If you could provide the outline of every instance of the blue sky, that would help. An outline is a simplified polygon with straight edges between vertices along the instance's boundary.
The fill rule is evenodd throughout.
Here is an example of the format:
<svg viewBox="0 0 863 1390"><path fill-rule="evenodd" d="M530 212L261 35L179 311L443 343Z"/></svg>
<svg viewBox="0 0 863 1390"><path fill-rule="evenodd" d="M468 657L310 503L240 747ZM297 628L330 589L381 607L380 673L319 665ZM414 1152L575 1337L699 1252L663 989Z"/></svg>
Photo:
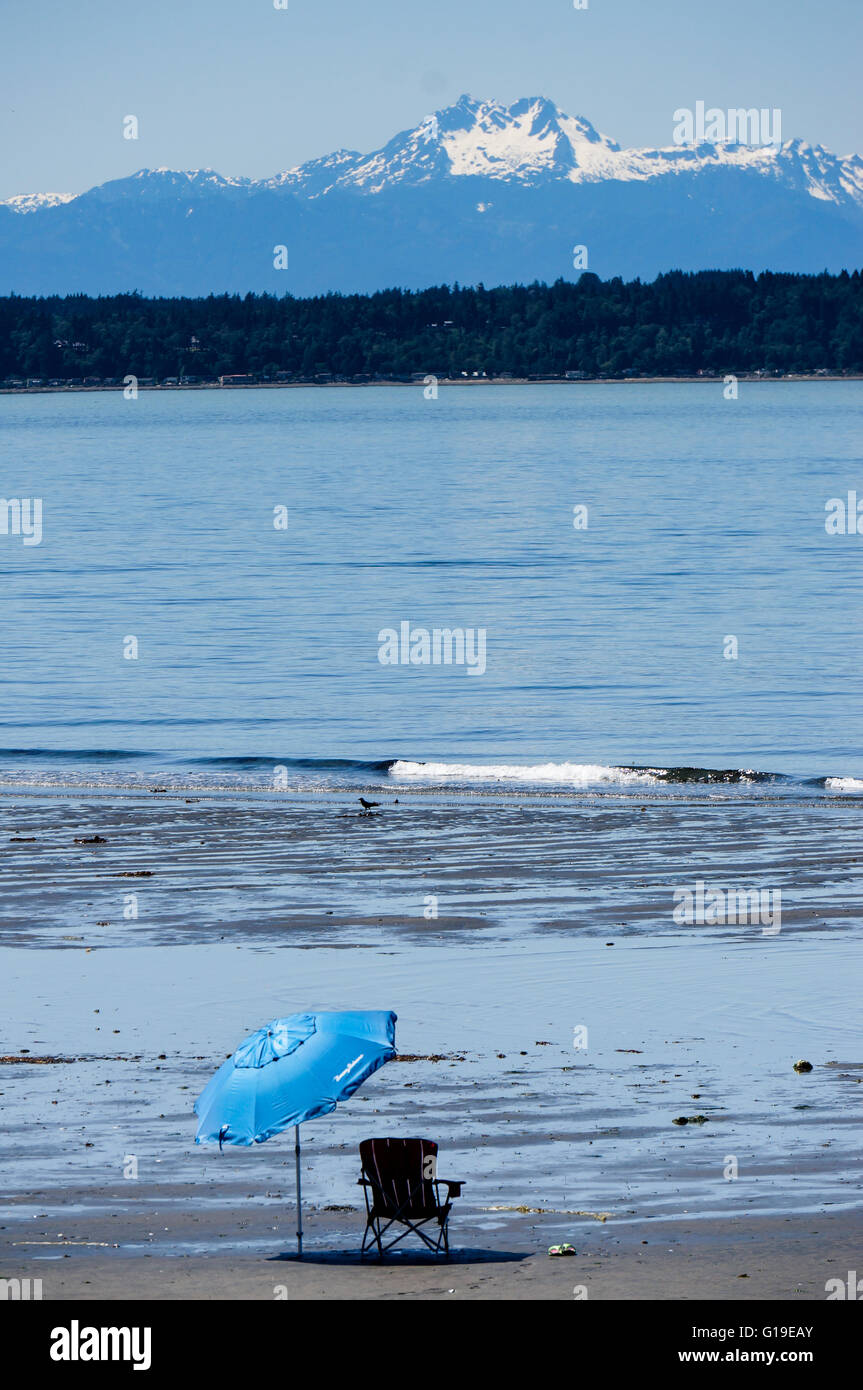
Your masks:
<svg viewBox="0 0 863 1390"><path fill-rule="evenodd" d="M3 0L0 9L0 197L35 191L78 191L142 167L215 168L225 174L264 176L340 147L370 150L467 91L478 97L549 96L571 114L582 114L625 146L671 144L674 108L695 105L781 107L783 138L799 136L842 153L863 152L863 105L859 72L863 55L863 0L729 0L706 7L689 0L590 0L587 11L575 11L571 0L439 0L427 5L404 0L289 0L287 11L275 10L272 0L149 0L132 6L119 0ZM122 139L122 119L132 113L140 119L140 139Z"/></svg>

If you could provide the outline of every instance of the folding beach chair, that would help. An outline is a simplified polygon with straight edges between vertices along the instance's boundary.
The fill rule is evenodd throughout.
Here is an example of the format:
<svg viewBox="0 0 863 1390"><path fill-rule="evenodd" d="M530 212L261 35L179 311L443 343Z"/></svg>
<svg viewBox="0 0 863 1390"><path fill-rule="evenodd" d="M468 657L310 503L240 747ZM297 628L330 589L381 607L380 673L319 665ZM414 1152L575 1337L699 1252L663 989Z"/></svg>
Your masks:
<svg viewBox="0 0 863 1390"><path fill-rule="evenodd" d="M376 1245L379 1259L413 1231L436 1255L442 1250L449 1259L448 1226L452 1198L460 1196L463 1183L438 1179L436 1172L438 1146L435 1142L417 1138L376 1138L363 1141L360 1146L362 1177L357 1181L364 1189L367 1217L361 1252L363 1257ZM388 1241L383 1240L387 1231L394 1226L405 1228ZM437 1222L436 1240L423 1228L430 1222ZM446 1187L445 1200L441 1201L440 1187Z"/></svg>

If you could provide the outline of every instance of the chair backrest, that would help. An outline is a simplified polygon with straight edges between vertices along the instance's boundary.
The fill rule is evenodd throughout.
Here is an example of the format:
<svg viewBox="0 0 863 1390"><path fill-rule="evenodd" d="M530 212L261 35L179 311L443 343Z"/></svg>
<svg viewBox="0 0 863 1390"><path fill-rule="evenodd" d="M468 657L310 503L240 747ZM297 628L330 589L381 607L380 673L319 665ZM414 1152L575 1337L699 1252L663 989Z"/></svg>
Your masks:
<svg viewBox="0 0 863 1390"><path fill-rule="evenodd" d="M361 1162L364 1175L373 1185L376 1209L382 1214L409 1216L416 1216L438 1209L434 1181L438 1146L434 1141L418 1138L375 1138L363 1141L360 1145Z"/></svg>

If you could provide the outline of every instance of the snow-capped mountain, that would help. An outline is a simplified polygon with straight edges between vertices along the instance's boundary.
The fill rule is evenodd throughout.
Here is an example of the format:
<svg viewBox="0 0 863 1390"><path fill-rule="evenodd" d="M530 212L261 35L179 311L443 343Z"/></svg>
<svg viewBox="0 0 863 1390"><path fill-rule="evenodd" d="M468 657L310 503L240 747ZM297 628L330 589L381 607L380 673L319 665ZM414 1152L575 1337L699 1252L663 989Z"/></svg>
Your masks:
<svg viewBox="0 0 863 1390"><path fill-rule="evenodd" d="M377 193L398 184L420 185L439 177L477 177L516 183L526 187L561 179L576 184L606 180L633 181L720 167L756 170L807 188L812 196L838 202L848 196L863 205L863 161L857 155L843 160L821 147L794 140L779 145L717 144L703 141L695 145L674 145L660 149L624 149L581 116L570 117L545 98L523 99L508 107L496 101L479 102L465 95L454 106L430 116L415 129L400 133L383 148L368 155L345 150L298 167L267 181L267 186L289 187L315 197L337 189Z"/></svg>
<svg viewBox="0 0 863 1390"><path fill-rule="evenodd" d="M56 193L46 192L15 195L5 200L0 200L0 207L8 207L11 211L21 214L27 214L67 203L73 200L75 195L66 193Z"/></svg>
<svg viewBox="0 0 863 1390"><path fill-rule="evenodd" d="M464 95L456 104L425 119L417 128L396 135L384 148L369 155L341 151L331 159L297 167L269 182L288 185L316 196L336 188L376 193L396 184L418 185L439 177L476 177L515 181L526 187L548 179L611 175L619 147L581 117L570 118L545 98L524 99L507 107L498 102L478 102Z"/></svg>
<svg viewBox="0 0 863 1390"><path fill-rule="evenodd" d="M734 268L801 270L855 268L863 261L863 161L796 140L760 145L702 141L656 149L624 149L581 116L569 116L546 98L526 98L509 105L464 97L369 154L343 149L264 180L225 177L213 170L144 169L81 194L20 195L0 203L0 292L36 293L133 289L154 293L267 290L300 294L482 280L488 283L574 276L573 245L587 247L588 267L601 275L650 276L663 269ZM273 248L288 247L288 269L275 269Z"/></svg>

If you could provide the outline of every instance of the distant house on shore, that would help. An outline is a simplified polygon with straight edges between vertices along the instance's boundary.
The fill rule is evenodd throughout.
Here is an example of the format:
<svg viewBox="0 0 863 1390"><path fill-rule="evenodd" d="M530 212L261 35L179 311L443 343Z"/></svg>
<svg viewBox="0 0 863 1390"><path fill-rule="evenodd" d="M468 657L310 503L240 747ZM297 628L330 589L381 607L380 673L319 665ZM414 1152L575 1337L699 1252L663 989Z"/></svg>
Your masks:
<svg viewBox="0 0 863 1390"><path fill-rule="evenodd" d="M223 374L218 377L220 386L243 386L255 384L255 379L252 375L246 374Z"/></svg>

